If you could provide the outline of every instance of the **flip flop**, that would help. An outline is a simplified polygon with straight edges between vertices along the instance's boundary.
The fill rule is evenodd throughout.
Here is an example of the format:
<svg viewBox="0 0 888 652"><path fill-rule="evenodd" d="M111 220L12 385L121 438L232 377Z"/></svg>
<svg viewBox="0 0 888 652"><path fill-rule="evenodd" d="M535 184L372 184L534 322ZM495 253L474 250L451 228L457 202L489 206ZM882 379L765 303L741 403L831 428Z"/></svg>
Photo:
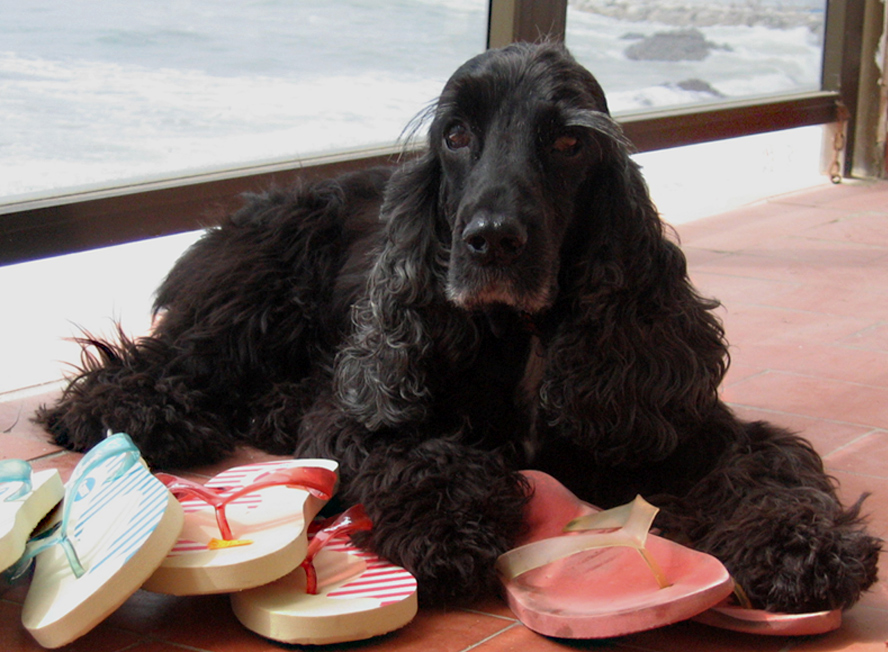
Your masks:
<svg viewBox="0 0 888 652"><path fill-rule="evenodd" d="M105 439L84 456L75 468L67 485L60 516L49 529L32 538L16 567L18 574L23 574L31 562L35 562L34 574L23 606L22 623L42 646L52 648L67 644L86 633L103 620L136 591L162 560L174 543L182 525L182 510L177 501L144 465L137 449L127 435L119 433Z"/></svg>
<svg viewBox="0 0 888 652"><path fill-rule="evenodd" d="M300 568L271 584L231 595L231 602L234 613L243 625L266 638L290 644L314 645L358 641L387 633L408 624L417 613L417 586L415 578L407 571L353 545L346 536L351 532L370 529L370 522L360 505L351 508L313 535L306 558Z"/></svg>
<svg viewBox="0 0 888 652"><path fill-rule="evenodd" d="M59 502L64 494L64 486L57 470L53 469L34 472L27 461L16 459L0 460L0 571L7 569L15 563L23 554L29 537L36 526Z"/></svg>
<svg viewBox="0 0 888 652"><path fill-rule="evenodd" d="M839 628L842 623L842 609L795 614L772 612L739 605L729 600L727 600L696 616L693 620L711 626L738 632L765 635L790 636L803 636L827 633Z"/></svg>
<svg viewBox="0 0 888 652"><path fill-rule="evenodd" d="M261 463L230 468L202 485L167 474L157 474L159 478L182 503L185 514L185 522L178 541L143 587L150 591L178 595L197 595L232 592L267 584L292 571L304 558L308 547L307 526L334 493L338 479L336 462L322 459L303 459Z"/></svg>
<svg viewBox="0 0 888 652"><path fill-rule="evenodd" d="M725 567L716 558L648 533L657 509L639 497L633 503L603 512L581 501L550 475L534 471L524 471L535 491L526 509L528 532L519 546L499 557L497 566L509 606L522 623L538 633L554 637L591 639L615 637L655 628L688 619L719 603L733 591L733 583Z"/></svg>

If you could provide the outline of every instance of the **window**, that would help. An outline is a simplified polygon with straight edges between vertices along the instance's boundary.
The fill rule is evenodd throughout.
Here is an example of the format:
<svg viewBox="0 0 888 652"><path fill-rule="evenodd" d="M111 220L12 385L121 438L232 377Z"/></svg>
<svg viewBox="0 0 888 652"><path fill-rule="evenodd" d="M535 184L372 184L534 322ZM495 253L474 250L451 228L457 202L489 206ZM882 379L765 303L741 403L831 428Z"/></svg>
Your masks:
<svg viewBox="0 0 888 652"><path fill-rule="evenodd" d="M321 177L391 160L392 148L360 149L370 144L394 141L405 124L433 98L455 66L491 43L566 37L568 46L601 80L626 134L640 152L843 120L846 133L842 174L849 176L866 139L857 135L859 120L878 84L872 78L881 17L865 17L875 4L834 0L570 0L515 0L136 0L122 4L112 0L30 0L26 4L0 0L0 261L2 265L199 228L238 203L240 194L303 176ZM700 13L737 8L760 13L793 11L793 21L784 24L714 25ZM651 47L663 47L656 34L678 31L704 58L666 64L649 60ZM678 5L695 18L691 27L680 17L649 13L643 21L629 20L628 10L663 10Z"/></svg>
<svg viewBox="0 0 888 652"><path fill-rule="evenodd" d="M486 48L487 0L129 0L27 0L0 0L0 203L38 194L57 194L78 187L106 187L142 180L279 160L292 160L321 152L394 142L411 119L437 96L445 80L459 63Z"/></svg>
<svg viewBox="0 0 888 652"><path fill-rule="evenodd" d="M821 86L826 0L759 0L754 2L698 0L664 3L659 0L569 0L565 42L578 60L595 73L608 96L611 112L622 113L691 104L720 102L756 96L818 91Z"/></svg>

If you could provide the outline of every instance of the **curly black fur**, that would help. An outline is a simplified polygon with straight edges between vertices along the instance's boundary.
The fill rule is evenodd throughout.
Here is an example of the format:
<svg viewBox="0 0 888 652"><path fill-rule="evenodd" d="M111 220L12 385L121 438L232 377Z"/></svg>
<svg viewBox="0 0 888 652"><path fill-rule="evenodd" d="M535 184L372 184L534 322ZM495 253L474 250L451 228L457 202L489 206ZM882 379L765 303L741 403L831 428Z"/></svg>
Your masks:
<svg viewBox="0 0 888 652"><path fill-rule="evenodd" d="M875 580L880 541L865 532L858 505L843 508L817 454L801 439L764 423L742 424L719 399L717 390L729 363L715 301L700 298L688 280L684 255L667 236L598 83L558 45L513 45L472 58L452 76L434 109L427 152L395 171L375 170L255 197L220 227L211 230L182 257L158 291L158 326L149 337L112 343L87 338L83 369L58 402L37 415L60 443L80 451L94 445L108 428L129 432L152 465L174 468L221 459L242 441L276 452L332 457L341 464L343 502L363 502L375 524L368 545L416 574L427 602L474 598L495 586L493 562L517 537L528 489L516 470L529 465L551 472L584 499L607 507L641 492L663 507L658 525L668 534L719 556L756 604L773 610L798 611L851 606Z"/></svg>

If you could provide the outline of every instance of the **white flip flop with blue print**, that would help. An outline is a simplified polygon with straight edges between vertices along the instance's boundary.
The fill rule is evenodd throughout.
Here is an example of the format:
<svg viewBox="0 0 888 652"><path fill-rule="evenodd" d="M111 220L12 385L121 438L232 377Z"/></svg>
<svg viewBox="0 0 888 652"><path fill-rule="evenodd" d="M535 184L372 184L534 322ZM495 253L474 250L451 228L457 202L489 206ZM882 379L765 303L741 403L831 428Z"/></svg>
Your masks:
<svg viewBox="0 0 888 652"><path fill-rule="evenodd" d="M59 502L64 494L64 486L56 469L33 472L29 463L18 459L0 460L0 572L17 562L24 552L29 537L36 526Z"/></svg>
<svg viewBox="0 0 888 652"><path fill-rule="evenodd" d="M60 518L46 531L31 540L19 565L23 568L33 558L36 564L22 614L23 624L42 646L52 648L67 644L85 634L108 616L142 585L162 561L175 542L182 527L183 517L181 506L161 482L150 473L128 435L119 433L110 436L84 456L75 469L66 487Z"/></svg>

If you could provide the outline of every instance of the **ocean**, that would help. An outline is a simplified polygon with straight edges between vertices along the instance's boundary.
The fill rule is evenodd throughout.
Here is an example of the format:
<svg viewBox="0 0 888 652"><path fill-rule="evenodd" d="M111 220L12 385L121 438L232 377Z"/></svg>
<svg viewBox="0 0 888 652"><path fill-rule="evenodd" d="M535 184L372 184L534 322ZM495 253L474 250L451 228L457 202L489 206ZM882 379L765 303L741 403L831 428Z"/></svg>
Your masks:
<svg viewBox="0 0 888 652"><path fill-rule="evenodd" d="M485 48L487 0L41 0L0 0L0 203L39 195L275 160L296 159L318 153L394 142L439 92L447 78L461 62ZM819 88L821 57L823 0L683 0L576 0L569 6L567 46L600 79L615 113L696 102ZM688 11L653 13L639 23L638 8L646 6L662 9L680 5ZM685 59L662 60L689 45ZM799 20L766 20L774 11Z"/></svg>

